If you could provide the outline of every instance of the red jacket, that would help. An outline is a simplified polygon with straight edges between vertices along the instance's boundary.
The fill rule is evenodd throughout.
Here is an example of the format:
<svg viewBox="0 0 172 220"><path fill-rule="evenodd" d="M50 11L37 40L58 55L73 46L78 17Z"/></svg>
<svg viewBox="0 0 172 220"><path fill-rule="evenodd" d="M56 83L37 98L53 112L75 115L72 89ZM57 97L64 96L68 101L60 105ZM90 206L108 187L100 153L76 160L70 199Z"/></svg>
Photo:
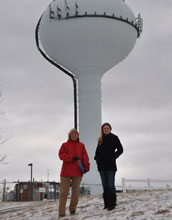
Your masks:
<svg viewBox="0 0 172 220"><path fill-rule="evenodd" d="M67 142L63 143L59 151L59 157L63 162L60 176L67 177L79 176L83 176L76 161L72 160L74 156L78 156L82 162L86 171L88 172L90 167L89 159L84 144L78 141L73 141L69 139Z"/></svg>

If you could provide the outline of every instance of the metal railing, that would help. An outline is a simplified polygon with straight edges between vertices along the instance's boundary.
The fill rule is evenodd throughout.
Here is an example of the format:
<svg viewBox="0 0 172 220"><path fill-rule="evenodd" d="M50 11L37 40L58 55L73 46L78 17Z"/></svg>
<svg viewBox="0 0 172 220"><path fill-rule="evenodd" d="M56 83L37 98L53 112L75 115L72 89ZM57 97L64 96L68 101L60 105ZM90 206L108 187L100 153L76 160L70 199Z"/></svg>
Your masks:
<svg viewBox="0 0 172 220"><path fill-rule="evenodd" d="M151 178L143 179L130 179L122 178L122 191L125 192L129 191L130 190L145 190L162 189L167 189L172 188L172 180L167 180L149 179ZM133 186L130 184L131 185L127 185L127 183L134 183L136 184ZM142 182L142 187L141 185Z"/></svg>

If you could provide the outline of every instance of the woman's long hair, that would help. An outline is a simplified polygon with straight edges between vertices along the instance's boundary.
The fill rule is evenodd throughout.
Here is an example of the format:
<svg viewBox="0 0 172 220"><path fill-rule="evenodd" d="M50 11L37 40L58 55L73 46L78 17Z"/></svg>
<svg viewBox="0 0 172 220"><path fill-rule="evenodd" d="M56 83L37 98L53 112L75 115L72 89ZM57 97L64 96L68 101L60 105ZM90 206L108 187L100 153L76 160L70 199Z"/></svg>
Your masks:
<svg viewBox="0 0 172 220"><path fill-rule="evenodd" d="M106 122L107 123L104 123L101 127L100 131L100 135L98 139L98 143L100 143L100 145L103 141L103 137L104 135L103 130L104 126L109 126L110 130L112 130L112 128L110 124Z"/></svg>

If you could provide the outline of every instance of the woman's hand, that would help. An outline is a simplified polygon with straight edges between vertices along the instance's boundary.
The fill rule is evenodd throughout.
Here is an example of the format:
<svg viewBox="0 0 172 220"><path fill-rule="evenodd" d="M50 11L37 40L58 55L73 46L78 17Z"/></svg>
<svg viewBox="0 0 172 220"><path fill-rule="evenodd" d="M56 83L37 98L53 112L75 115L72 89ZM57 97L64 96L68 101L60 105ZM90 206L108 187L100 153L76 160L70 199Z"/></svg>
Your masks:
<svg viewBox="0 0 172 220"><path fill-rule="evenodd" d="M79 160L79 157L78 156L74 156L73 159L75 161Z"/></svg>

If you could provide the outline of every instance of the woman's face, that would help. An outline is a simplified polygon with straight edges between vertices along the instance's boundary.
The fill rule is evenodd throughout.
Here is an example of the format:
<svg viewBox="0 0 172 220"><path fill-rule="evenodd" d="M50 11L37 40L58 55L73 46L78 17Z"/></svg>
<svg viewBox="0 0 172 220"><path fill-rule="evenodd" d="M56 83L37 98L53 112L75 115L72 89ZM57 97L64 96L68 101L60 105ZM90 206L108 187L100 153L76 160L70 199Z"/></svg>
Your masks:
<svg viewBox="0 0 172 220"><path fill-rule="evenodd" d="M106 124L103 128L103 133L106 135L110 133L111 131L109 126L107 125Z"/></svg>
<svg viewBox="0 0 172 220"><path fill-rule="evenodd" d="M71 140L74 141L78 140L79 135L78 134L77 132L74 132L70 134Z"/></svg>

